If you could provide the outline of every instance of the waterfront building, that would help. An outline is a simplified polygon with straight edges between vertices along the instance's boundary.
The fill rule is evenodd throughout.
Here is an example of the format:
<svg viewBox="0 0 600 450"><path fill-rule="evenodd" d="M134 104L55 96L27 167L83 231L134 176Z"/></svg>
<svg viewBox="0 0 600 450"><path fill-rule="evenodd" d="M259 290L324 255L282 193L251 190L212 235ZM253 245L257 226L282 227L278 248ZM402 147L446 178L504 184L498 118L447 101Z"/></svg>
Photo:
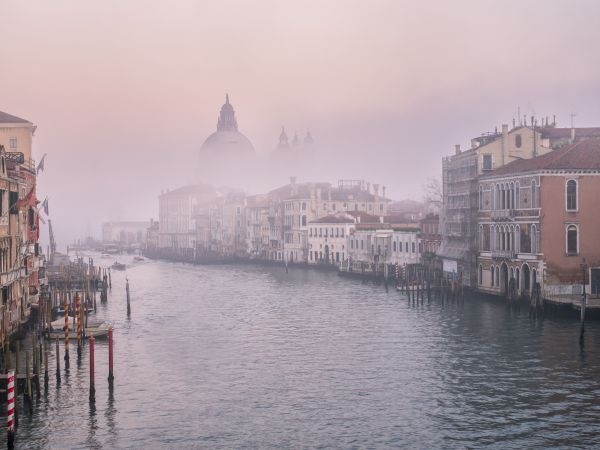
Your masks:
<svg viewBox="0 0 600 450"><path fill-rule="evenodd" d="M471 149L462 152L460 145L456 145L455 154L442 159L443 204L440 220L442 242L437 254L442 263L445 272L458 274L466 286L477 287L477 272L476 268L477 242L478 178L483 175L514 161L528 159L543 155L564 144L566 134L572 141L583 140L600 134L600 128L557 128L555 122L550 123L547 118L539 128L536 121L532 118L530 127L525 121L509 130L508 125L502 125L502 131L485 134L471 140Z"/></svg>
<svg viewBox="0 0 600 450"><path fill-rule="evenodd" d="M163 192L159 197L159 224L158 239L160 248L179 249L192 249L196 247L197 233L196 218L200 210L218 197L218 193L212 186L204 184L186 186L175 190Z"/></svg>
<svg viewBox="0 0 600 450"><path fill-rule="evenodd" d="M354 229L350 233L348 240L348 249L349 259L341 269L357 272L380 274L387 274L390 265L407 266L421 263L421 254L419 244L419 227L417 223L403 223L395 222L392 217L380 217L380 221L366 223L362 221L356 224Z"/></svg>
<svg viewBox="0 0 600 450"><path fill-rule="evenodd" d="M0 145L4 146L6 153L23 153L23 161L31 161L32 155L32 142L36 127L32 122L0 111Z"/></svg>
<svg viewBox="0 0 600 450"><path fill-rule="evenodd" d="M36 165L32 157L32 137L36 127L29 121L4 113L0 112L0 281L2 289L2 300L0 308L0 335L2 342L28 320L32 309L39 306L41 297L47 295L46 290L45 261L38 243L40 229L36 193Z"/></svg>
<svg viewBox="0 0 600 450"><path fill-rule="evenodd" d="M157 251L159 247L159 223L150 218L150 223L148 229L147 227L146 233L145 248L153 252Z"/></svg>
<svg viewBox="0 0 600 450"><path fill-rule="evenodd" d="M256 195L246 197L244 210L246 225L246 247L248 257L252 259L269 259L269 238L270 234L269 219L269 203L266 195Z"/></svg>
<svg viewBox="0 0 600 450"><path fill-rule="evenodd" d="M419 221L419 248L423 264L431 269L436 268L435 263L435 256L441 244L441 237L439 223L439 215L437 214L430 213Z"/></svg>
<svg viewBox="0 0 600 450"><path fill-rule="evenodd" d="M379 223L380 221L378 217L359 211L350 211L346 212L340 212L322 217L318 219L310 221L308 225L308 264L329 264L338 266L348 259L348 246L350 235L355 228L357 223Z"/></svg>
<svg viewBox="0 0 600 450"><path fill-rule="evenodd" d="M272 191L268 195L272 202L271 217L271 230L272 255L279 255L279 259L294 262L307 263L309 259L308 246L308 223L317 219L340 212L361 212L370 214L383 215L387 214L387 206L390 200L385 197L385 186L381 197L379 193L379 185L373 184L372 189L370 184L360 180L338 180L338 186L334 187L328 183L297 183L295 177L291 177L290 184Z"/></svg>
<svg viewBox="0 0 600 450"><path fill-rule="evenodd" d="M102 224L102 242L106 244L118 244L128 246L136 246L140 248L145 245L147 230L151 223L144 221L110 221Z"/></svg>
<svg viewBox="0 0 600 450"><path fill-rule="evenodd" d="M558 302L579 302L582 284L586 284L587 293L600 298L600 210L597 206L597 197L600 190L600 138L579 141L533 159L515 161L482 177L479 183L478 234L479 238L478 267L478 288L483 291L504 295L511 293L529 295L538 282L544 298Z"/></svg>

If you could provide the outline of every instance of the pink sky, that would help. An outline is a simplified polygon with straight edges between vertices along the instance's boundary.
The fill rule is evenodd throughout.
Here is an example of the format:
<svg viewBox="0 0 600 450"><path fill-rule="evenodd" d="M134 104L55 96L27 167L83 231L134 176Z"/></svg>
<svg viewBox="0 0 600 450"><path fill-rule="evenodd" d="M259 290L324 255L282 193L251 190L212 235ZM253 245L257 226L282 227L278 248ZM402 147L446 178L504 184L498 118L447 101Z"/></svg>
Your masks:
<svg viewBox="0 0 600 450"><path fill-rule="evenodd" d="M37 125L34 154L48 153L46 171L40 178L40 196L50 195L53 218L63 241L83 235L89 222L94 232L105 219L156 219L158 192L191 181L199 147L214 128L225 91L230 93L241 131L250 138L259 152L267 153L275 146L281 125L303 134L308 127L322 148L343 162L327 181L335 182L338 177L360 177L387 184L391 196L418 198L425 178L441 173L440 157L453 151L453 145L513 120L519 105L524 114L557 115L560 124L567 125L570 112L576 112L578 126L600 125L600 54L597 49L600 4L593 1L459 1L449 2L379 1L112 1L4 1L0 6L2 37L0 44L0 110L29 119Z"/></svg>

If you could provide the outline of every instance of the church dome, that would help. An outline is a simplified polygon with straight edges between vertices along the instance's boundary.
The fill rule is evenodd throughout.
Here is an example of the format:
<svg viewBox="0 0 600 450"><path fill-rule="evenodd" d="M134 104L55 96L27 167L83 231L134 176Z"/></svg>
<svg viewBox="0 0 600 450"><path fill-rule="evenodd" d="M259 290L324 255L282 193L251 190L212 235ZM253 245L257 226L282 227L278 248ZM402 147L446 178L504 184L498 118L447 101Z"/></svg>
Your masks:
<svg viewBox="0 0 600 450"><path fill-rule="evenodd" d="M226 95L226 100L221 109L217 124L217 131L211 134L203 143L200 152L202 157L218 158L221 157L228 159L230 158L255 156L255 151L254 147L248 138L238 131L238 127L233 106L230 104L228 95Z"/></svg>
<svg viewBox="0 0 600 450"><path fill-rule="evenodd" d="M255 150L252 144L248 138L237 130L229 130L227 131L218 131L211 134L203 143L201 149L202 154L218 156L219 155L228 156L247 156L255 154Z"/></svg>

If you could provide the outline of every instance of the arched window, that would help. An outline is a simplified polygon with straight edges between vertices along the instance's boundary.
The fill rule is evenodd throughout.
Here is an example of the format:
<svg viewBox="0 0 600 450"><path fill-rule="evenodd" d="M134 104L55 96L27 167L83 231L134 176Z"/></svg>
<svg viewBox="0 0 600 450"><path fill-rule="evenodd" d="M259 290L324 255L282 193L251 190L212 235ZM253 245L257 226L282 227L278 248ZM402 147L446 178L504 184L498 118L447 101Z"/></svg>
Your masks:
<svg viewBox="0 0 600 450"><path fill-rule="evenodd" d="M538 193L536 182L535 180L532 180L531 187L531 208L535 208L539 207L537 195Z"/></svg>
<svg viewBox="0 0 600 450"><path fill-rule="evenodd" d="M524 264L522 270L523 284L523 288L526 292L530 290L530 272L528 264Z"/></svg>
<svg viewBox="0 0 600 450"><path fill-rule="evenodd" d="M515 229L515 252L518 253L520 252L520 227L518 224Z"/></svg>
<svg viewBox="0 0 600 450"><path fill-rule="evenodd" d="M566 186L566 207L567 211L577 211L578 207L577 203L577 182L572 179L567 181Z"/></svg>
<svg viewBox="0 0 600 450"><path fill-rule="evenodd" d="M515 207L515 187L514 183L511 182L510 187L510 194L509 209L514 209Z"/></svg>
<svg viewBox="0 0 600 450"><path fill-rule="evenodd" d="M522 144L522 138L520 134L516 134L515 137L515 144L516 148L521 148Z"/></svg>
<svg viewBox="0 0 600 450"><path fill-rule="evenodd" d="M491 286L494 287L495 285L495 270L494 266L491 266L490 270L491 274Z"/></svg>
<svg viewBox="0 0 600 450"><path fill-rule="evenodd" d="M479 188L479 210L483 210L483 188L481 185Z"/></svg>
<svg viewBox="0 0 600 450"><path fill-rule="evenodd" d="M495 271L495 275L496 287L499 287L500 285L500 277L499 266L496 266Z"/></svg>
<svg viewBox="0 0 600 450"><path fill-rule="evenodd" d="M579 250L578 227L575 225L568 225L566 229L566 249L567 255L577 255Z"/></svg>
<svg viewBox="0 0 600 450"><path fill-rule="evenodd" d="M520 197L519 199L520 193L520 183L518 180L515 185L515 208L518 209L520 208Z"/></svg>
<svg viewBox="0 0 600 450"><path fill-rule="evenodd" d="M532 225L531 228L531 236L530 234L531 242L531 253L536 254L534 253L538 253L537 244L537 229L536 225Z"/></svg>
<svg viewBox="0 0 600 450"><path fill-rule="evenodd" d="M520 272L519 268L516 268L515 271L516 287L518 291L520 288Z"/></svg>
<svg viewBox="0 0 600 450"><path fill-rule="evenodd" d="M478 273L479 285L482 285L483 283L483 269L481 264L480 263Z"/></svg>
<svg viewBox="0 0 600 450"><path fill-rule="evenodd" d="M397 248L397 246L396 241L393 241L393 252L396 252Z"/></svg>

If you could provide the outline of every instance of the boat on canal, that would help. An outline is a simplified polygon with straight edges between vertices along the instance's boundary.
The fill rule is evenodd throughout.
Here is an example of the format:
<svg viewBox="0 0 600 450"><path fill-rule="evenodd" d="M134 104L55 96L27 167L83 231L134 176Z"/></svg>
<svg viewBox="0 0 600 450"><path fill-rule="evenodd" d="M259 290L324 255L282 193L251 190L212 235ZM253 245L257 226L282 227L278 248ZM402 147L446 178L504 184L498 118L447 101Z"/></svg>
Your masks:
<svg viewBox="0 0 600 450"><path fill-rule="evenodd" d="M107 321L89 321L85 329L85 337L89 339L90 337L99 338L105 338L108 333L108 329L111 324ZM49 339L57 339L64 340L65 336L64 325L64 318L60 318L52 322L50 330L48 332ZM77 328L73 320L69 320L69 334L71 338L77 338Z"/></svg>

